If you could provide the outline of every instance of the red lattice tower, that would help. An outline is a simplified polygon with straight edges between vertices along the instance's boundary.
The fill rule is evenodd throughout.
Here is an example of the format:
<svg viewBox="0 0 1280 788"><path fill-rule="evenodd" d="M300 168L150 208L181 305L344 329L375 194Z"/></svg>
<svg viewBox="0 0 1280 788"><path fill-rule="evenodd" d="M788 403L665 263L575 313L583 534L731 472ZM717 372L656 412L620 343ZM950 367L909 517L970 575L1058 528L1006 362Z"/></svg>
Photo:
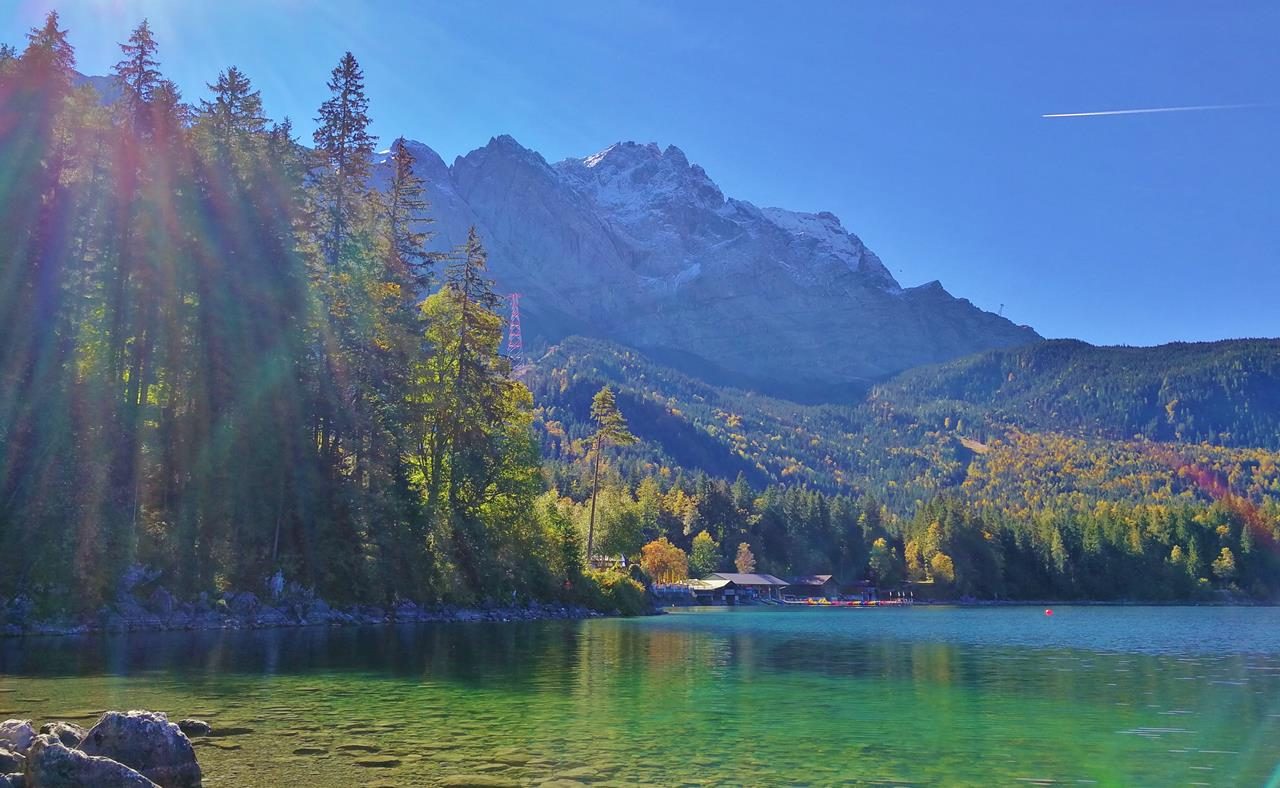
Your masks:
<svg viewBox="0 0 1280 788"><path fill-rule="evenodd" d="M521 373L527 369L528 364L524 354L521 321L519 309L519 303L522 293L511 293L508 297L510 304L510 315L508 323L507 355L510 360L513 372L517 374Z"/></svg>

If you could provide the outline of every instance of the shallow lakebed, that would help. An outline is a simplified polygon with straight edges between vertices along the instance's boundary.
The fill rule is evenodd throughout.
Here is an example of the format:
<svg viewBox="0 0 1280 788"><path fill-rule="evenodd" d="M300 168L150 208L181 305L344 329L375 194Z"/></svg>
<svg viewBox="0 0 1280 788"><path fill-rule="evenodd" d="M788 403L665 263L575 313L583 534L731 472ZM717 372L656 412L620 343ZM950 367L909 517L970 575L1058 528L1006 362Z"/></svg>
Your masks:
<svg viewBox="0 0 1280 788"><path fill-rule="evenodd" d="M1031 781L1161 784L1262 785L1275 778L1280 760L1280 608L1058 607L1051 618L1038 608L919 608L894 610L692 609L646 619L446 624L29 638L0 641L0 718L65 719L87 725L104 709L147 708L210 721L221 735L196 741L207 785L353 785L654 784L761 785L894 783L997 784Z"/></svg>

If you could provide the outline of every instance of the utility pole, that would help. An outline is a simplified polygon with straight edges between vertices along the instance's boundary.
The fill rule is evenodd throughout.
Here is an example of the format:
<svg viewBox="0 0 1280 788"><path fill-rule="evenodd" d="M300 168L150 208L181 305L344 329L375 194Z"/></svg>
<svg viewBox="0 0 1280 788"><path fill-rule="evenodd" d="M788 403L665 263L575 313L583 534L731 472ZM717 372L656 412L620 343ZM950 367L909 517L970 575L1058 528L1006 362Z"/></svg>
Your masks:
<svg viewBox="0 0 1280 788"><path fill-rule="evenodd" d="M507 354L512 366L512 373L514 377L520 377L528 370L529 365L524 353L521 320L519 308L521 293L511 293L508 297L510 304L510 315L508 322Z"/></svg>

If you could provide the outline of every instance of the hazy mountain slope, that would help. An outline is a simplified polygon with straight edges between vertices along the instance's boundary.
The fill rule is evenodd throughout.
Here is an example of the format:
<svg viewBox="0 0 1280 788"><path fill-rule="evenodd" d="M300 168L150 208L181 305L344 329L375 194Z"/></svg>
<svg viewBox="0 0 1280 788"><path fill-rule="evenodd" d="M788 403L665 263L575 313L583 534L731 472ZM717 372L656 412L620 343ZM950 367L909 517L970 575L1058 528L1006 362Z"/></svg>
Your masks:
<svg viewBox="0 0 1280 788"><path fill-rule="evenodd" d="M621 341L714 381L809 398L842 385L865 385L905 368L1035 340L1037 334L949 295L938 283L903 290L877 257L829 213L804 214L727 199L705 173L676 149L622 142L597 154L552 165L505 135L446 166L425 144L410 143L429 191L437 248L446 249L461 240L469 224L476 224L489 248L491 270L502 292L522 291L526 338L551 342L574 333Z"/></svg>
<svg viewBox="0 0 1280 788"><path fill-rule="evenodd" d="M1228 445L1280 448L1280 340L1237 340L1207 343L1178 343L1155 347L1097 347L1075 341L1060 340L980 354L944 364L909 370L875 389L870 400L922 416L968 420L975 427L982 423L1015 425L1025 429L1062 431L1107 438L1129 438L1137 434L1152 440L1206 441Z"/></svg>

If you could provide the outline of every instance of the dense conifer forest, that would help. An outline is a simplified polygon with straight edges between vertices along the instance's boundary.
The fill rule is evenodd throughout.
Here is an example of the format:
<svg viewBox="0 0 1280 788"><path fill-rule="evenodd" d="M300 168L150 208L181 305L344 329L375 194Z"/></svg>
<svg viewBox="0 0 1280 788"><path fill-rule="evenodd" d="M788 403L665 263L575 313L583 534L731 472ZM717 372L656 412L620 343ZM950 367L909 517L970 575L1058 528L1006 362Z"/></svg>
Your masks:
<svg viewBox="0 0 1280 788"><path fill-rule="evenodd" d="M89 612L114 599L121 575L142 566L181 595L259 588L274 574L332 600L376 602L560 599L607 609L639 609L638 586L628 573L587 570L586 543L597 558L636 561L658 580L745 566L781 575L823 572L944 597L1194 599L1222 593L1266 599L1280 591L1280 460L1277 456L1277 348L1272 341L1134 352L1051 342L905 373L849 405L801 405L707 384L608 343L572 338L553 348L519 381L502 353L502 303L486 273L485 240L475 234L448 255L429 252L430 212L408 148L394 140L386 189L370 187L370 113L359 62L348 52L328 75L311 140L298 139L289 120L269 121L249 75L228 64L199 96L182 96L161 70L162 51L145 21L122 46L109 101L76 73L71 41L54 13L21 47L0 49L0 551L0 596L30 595L49 611Z"/></svg>
<svg viewBox="0 0 1280 788"><path fill-rule="evenodd" d="M481 238L474 236L447 257L426 252L429 227L415 219L428 208L406 147L392 143L393 175L385 191L371 191L368 172L375 147L360 65L349 53L332 70L310 148L296 139L289 121L269 122L250 78L232 65L212 76L205 96L183 97L160 69L161 51L145 21L122 46L110 104L77 76L69 36L52 13L21 49L0 53L0 284L0 553L7 557L0 595L32 594L54 609L90 610L114 596L117 578L133 566L147 567L178 593L260 588L274 574L338 600L548 598L581 587L576 535L559 532L534 510L543 485L530 425L531 399L498 351L503 328Z"/></svg>

